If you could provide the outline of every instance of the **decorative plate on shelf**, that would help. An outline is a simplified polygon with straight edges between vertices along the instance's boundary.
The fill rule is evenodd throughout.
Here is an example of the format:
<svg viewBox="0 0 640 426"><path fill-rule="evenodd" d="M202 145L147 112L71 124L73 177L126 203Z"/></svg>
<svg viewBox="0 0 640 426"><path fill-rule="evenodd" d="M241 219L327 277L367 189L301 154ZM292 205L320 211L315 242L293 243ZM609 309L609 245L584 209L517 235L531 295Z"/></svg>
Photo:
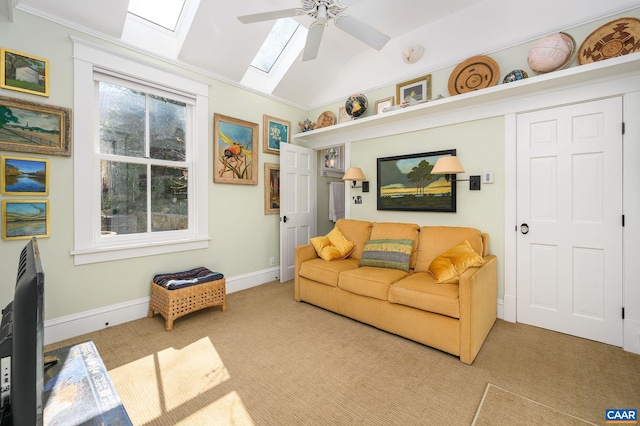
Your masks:
<svg viewBox="0 0 640 426"><path fill-rule="evenodd" d="M335 114L333 112L329 111L325 111L318 117L317 124L316 128L321 128L330 126L335 124L336 120Z"/></svg>
<svg viewBox="0 0 640 426"><path fill-rule="evenodd" d="M487 56L474 56L464 61L455 67L449 78L448 87L450 95L455 95L469 92L493 86L497 84L500 76L499 66L493 59Z"/></svg>
<svg viewBox="0 0 640 426"><path fill-rule="evenodd" d="M594 31L584 40L579 49L578 60L580 65L591 63L640 51L640 20L632 17L625 17L610 22L600 27Z"/></svg>

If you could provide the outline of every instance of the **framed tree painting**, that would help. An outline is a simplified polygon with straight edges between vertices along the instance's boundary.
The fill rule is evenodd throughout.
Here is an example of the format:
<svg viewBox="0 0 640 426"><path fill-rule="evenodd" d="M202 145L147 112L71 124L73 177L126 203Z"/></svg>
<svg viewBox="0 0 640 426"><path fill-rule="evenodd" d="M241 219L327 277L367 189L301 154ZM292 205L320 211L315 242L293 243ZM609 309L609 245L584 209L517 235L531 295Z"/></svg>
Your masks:
<svg viewBox="0 0 640 426"><path fill-rule="evenodd" d="M456 194L455 175L452 176L450 182L445 175L432 175L431 171L439 157L456 155L456 149L380 158L377 159L377 210L448 212L456 212Z"/></svg>
<svg viewBox="0 0 640 426"><path fill-rule="evenodd" d="M258 185L258 149L256 149L258 141L258 124L214 113L214 182L235 184Z"/></svg>
<svg viewBox="0 0 640 426"><path fill-rule="evenodd" d="M289 143L289 138L291 123L288 121L265 115L263 117L263 152L275 154L279 154L280 150L280 143Z"/></svg>
<svg viewBox="0 0 640 426"><path fill-rule="evenodd" d="M67 156L71 156L71 109L0 96L0 150L7 151Z"/></svg>
<svg viewBox="0 0 640 426"><path fill-rule="evenodd" d="M280 169L278 164L269 163L265 163L264 166L265 179L264 198L264 214L279 214L280 208Z"/></svg>
<svg viewBox="0 0 640 426"><path fill-rule="evenodd" d="M49 96L49 60L9 49L3 48L0 51L0 87L6 89L43 96Z"/></svg>
<svg viewBox="0 0 640 426"><path fill-rule="evenodd" d="M6 240L21 239L27 239L33 236L40 237L49 237L50 222L49 213L49 200L2 200L2 238Z"/></svg>
<svg viewBox="0 0 640 426"><path fill-rule="evenodd" d="M48 195L49 185L49 160L45 159L28 158L20 157L2 156L0 159L0 164L2 172L0 176L0 192L4 195Z"/></svg>

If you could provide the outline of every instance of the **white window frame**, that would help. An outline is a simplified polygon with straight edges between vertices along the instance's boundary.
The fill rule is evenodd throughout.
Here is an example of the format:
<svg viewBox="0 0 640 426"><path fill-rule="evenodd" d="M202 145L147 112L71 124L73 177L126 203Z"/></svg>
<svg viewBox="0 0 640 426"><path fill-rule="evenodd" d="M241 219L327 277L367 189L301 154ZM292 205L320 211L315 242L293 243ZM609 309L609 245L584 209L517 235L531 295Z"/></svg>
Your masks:
<svg viewBox="0 0 640 426"><path fill-rule="evenodd" d="M168 71L140 60L78 38L72 37L74 44L74 121L73 131L74 185L74 248L71 252L77 265L208 248L209 243L208 224L208 85L204 83ZM189 176L189 229L182 231L159 232L150 234L131 234L117 238L101 237L100 209L100 158L98 154L98 139L96 97L97 87L94 75L96 71L124 76L129 79L176 94L193 98L195 102L188 117L192 134L187 151L187 162L191 163L192 172Z"/></svg>

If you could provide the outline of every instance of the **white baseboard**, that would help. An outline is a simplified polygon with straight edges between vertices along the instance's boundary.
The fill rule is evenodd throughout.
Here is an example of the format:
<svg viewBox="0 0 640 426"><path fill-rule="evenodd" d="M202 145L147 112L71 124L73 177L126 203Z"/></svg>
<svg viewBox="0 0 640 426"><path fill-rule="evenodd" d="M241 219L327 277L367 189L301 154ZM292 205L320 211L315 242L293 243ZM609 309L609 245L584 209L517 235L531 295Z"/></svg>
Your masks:
<svg viewBox="0 0 640 426"><path fill-rule="evenodd" d="M49 344L127 322L146 317L149 309L149 297L138 299L99 308L45 321L44 326L45 344ZM226 290L227 294L246 289L279 279L279 266L230 278L226 276Z"/></svg>
<svg viewBox="0 0 640 426"><path fill-rule="evenodd" d="M638 354L640 354L640 321L636 320L625 319L623 322L624 323L623 328L624 329L623 340L624 341L623 348L626 351Z"/></svg>

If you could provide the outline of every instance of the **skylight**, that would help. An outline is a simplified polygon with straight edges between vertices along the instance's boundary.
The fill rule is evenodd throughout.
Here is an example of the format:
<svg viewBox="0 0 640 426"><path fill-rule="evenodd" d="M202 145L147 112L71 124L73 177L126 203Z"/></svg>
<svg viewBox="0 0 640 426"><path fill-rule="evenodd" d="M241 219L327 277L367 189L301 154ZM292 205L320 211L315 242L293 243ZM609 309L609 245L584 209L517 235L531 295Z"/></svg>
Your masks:
<svg viewBox="0 0 640 426"><path fill-rule="evenodd" d="M187 0L130 0L128 12L152 23L171 31L175 31L181 14Z"/></svg>
<svg viewBox="0 0 640 426"><path fill-rule="evenodd" d="M286 18L277 20L258 53L251 64L251 66L264 72L269 73L289 42L299 26L298 22L291 18Z"/></svg>

